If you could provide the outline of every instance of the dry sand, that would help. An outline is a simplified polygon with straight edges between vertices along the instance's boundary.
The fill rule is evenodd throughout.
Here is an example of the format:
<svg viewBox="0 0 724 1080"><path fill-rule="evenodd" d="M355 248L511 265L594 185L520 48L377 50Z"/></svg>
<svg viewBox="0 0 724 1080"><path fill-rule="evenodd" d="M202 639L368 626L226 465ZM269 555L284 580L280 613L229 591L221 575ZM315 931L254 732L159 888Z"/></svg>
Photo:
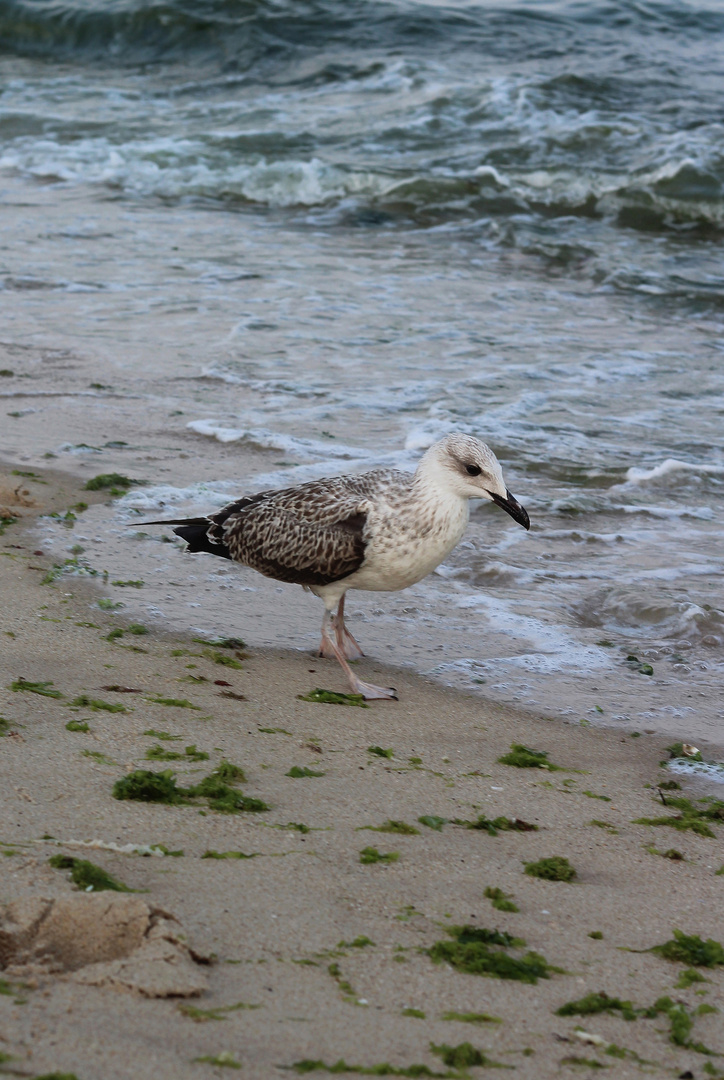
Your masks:
<svg viewBox="0 0 724 1080"><path fill-rule="evenodd" d="M337 665L298 653L216 650L242 666L223 666L195 640L149 635L106 636L124 620L98 608L91 586L76 578L41 583L50 564L27 529L35 512L62 511L86 496L75 481L50 473L22 488L8 469L0 481L0 505L24 516L0 537L0 713L7 722L1 744L2 920L0 924L0 1072L34 1077L56 1071L87 1080L160 1080L235 1075L266 1080L307 1058L330 1066L342 1058L358 1072L389 1062L391 1075L460 1075L429 1047L470 1043L523 1078L596 1075L604 1065L611 1075L724 1076L724 1058L704 1054L703 1047L724 1053L721 1019L713 1010L696 1016L690 1037L700 1050L673 1044L667 1015L627 1021L618 1015L556 1016L559 1006L599 990L646 1008L665 995L688 1011L723 1004L724 967L697 968L706 981L676 988L685 966L644 951L671 938L673 931L724 939L721 826L711 823L717 838L632 823L633 818L677 813L663 807L655 786L664 779L665 739L552 722L441 689L414 675L363 660L363 677L398 686L401 701L362 708L310 703L297 698L317 686L343 690ZM203 800L177 806L115 800L112 785L134 769L174 769L180 784L195 784L224 758L245 769L244 794L268 803L268 812L216 813ZM528 944L508 951L517 958L533 949L559 970L533 984L466 973L433 961L427 951L459 925L505 930ZM91 860L138 893L84 894L47 861L57 853ZM578 872L575 882L545 881L524 874L523 863L554 855L566 856ZM543 750L565 771L514 768L497 762L514 742ZM451 823L480 816L522 819L539 829L491 834ZM146 761L153 745L180 752L193 744L210 757L201 761ZM490 885L513 897L519 912L496 911L483 891ZM359 852L367 846L400 854L395 862L364 865ZM363 831L390 819L415 825L418 835ZM49 684L62 698L10 689L17 679ZM163 845L176 856L115 851L113 847ZM123 712L70 704L81 695L125 708ZM491 1015L487 1022L444 1019L447 1013ZM243 853L254 858L203 859L208 851ZM292 766L308 767L322 776L289 777ZM448 820L436 830L418 821L428 814ZM153 698L186 699L194 708L154 703ZM67 730L69 720L87 721L88 732ZM174 741L144 734L149 730L169 733ZM692 799L706 792L686 781ZM662 857L674 847L684 859Z"/></svg>

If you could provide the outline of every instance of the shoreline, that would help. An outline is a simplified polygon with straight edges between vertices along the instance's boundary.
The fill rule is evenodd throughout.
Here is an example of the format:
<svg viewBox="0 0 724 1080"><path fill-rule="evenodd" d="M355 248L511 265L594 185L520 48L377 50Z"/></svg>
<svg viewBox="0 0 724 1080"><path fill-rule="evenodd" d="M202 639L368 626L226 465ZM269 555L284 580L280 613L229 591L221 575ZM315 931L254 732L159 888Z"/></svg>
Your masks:
<svg viewBox="0 0 724 1080"><path fill-rule="evenodd" d="M471 1045L528 1080L614 1065L616 1076L638 1076L642 1059L656 1075L702 1074L707 1055L671 1042L667 1015L627 1022L618 1014L556 1016L564 1004L601 991L645 1009L666 995L692 1018L693 1041L722 1053L718 1018L697 1006L724 1007L724 967L696 968L705 982L681 983L684 967L645 950L670 940L675 929L707 939L721 937L720 825L710 820L713 834L634 823L636 818L677 816L657 795L666 738L544 719L439 686L407 670L395 670L402 699L361 709L299 701L314 686L338 685L336 666L300 652L208 646L179 633L135 632L95 606L71 577L41 586L43 567L24 533L31 510L64 509L80 499L80 483L48 472L23 520L0 536L0 581L3 591L0 713L7 721L2 753L3 904L51 899L82 941L93 937L84 927L92 903L122 904L150 923L141 949L110 961L101 948L82 964L52 973L38 955L13 960L0 975L13 989L0 1000L7 1066L32 1077L57 1069L87 1079L226 1076L235 1061L252 1080L285 1075L295 1062L346 1063L368 1069L387 1061L399 1071L423 1062L432 1073L454 1073L431 1047ZM168 805L114 799L114 785L137 770L171 771L185 791L203 781L224 759L242 767L247 778L233 789L271 809L221 814L199 795ZM535 983L483 977L434 961L436 942L454 943L455 926L495 928L528 944L495 947L519 960L532 950L553 966ZM59 854L91 861L138 894L85 895L47 859ZM578 872L575 881L545 881L524 873L524 863L564 855ZM548 768L518 768L499 762L515 743L539 749ZM496 910L484 889L502 890L519 911ZM699 808L700 785L679 777L682 795ZM398 858L375 865L359 861L366 847ZM21 678L63 696L53 697L11 685ZM383 679L382 666L368 658L361 667L367 678ZM145 857L127 846L185 853ZM410 831L378 832L386 821L404 822ZM509 827L470 828L481 816Z"/></svg>

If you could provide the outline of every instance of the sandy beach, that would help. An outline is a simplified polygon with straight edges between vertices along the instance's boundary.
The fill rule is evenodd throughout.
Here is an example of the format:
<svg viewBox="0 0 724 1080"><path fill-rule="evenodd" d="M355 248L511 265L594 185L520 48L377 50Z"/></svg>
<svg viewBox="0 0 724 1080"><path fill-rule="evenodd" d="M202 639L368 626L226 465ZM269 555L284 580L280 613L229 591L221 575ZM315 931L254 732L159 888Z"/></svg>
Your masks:
<svg viewBox="0 0 724 1080"><path fill-rule="evenodd" d="M720 1009L724 1004L724 955L712 945L697 956L688 937L667 959L675 931L705 939L722 939L722 829L703 781L685 780L672 789L664 737L551 720L457 693L369 658L359 663L362 677L397 686L401 700L362 708L300 700L316 688L344 690L337 665L300 652L251 649L130 627L121 610L101 610L93 580L56 578L32 531L34 516L109 497L57 472L18 478L8 465L0 478L2 497L0 659L2 874L0 941L0 1072L32 1078L58 1072L84 1080L242 1075L257 1080L305 1072L417 1076L480 1075L488 1067L514 1068L520 1078L654 1075L702 1078L724 1074ZM114 786L141 770L173 773L179 793L172 805L114 797ZM72 882L73 860L88 860L133 892L102 891ZM576 872L573 880L546 880L525 872L526 864L562 856ZM225 813L197 790L211 773L228 778ZM532 768L499 762L517 744L534 751ZM558 1009L596 994L599 1011ZM681 818L678 828L635 823L636 818Z"/></svg>

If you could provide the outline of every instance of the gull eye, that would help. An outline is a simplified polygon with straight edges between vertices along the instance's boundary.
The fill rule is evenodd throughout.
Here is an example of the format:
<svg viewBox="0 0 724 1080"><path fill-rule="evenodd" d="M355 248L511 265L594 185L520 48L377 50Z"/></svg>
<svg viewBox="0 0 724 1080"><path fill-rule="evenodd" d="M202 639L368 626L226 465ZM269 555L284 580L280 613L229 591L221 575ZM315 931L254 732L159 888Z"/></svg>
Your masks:
<svg viewBox="0 0 724 1080"><path fill-rule="evenodd" d="M482 471L480 467L476 465L472 464L467 464L466 469L467 473L471 476L476 476L480 475Z"/></svg>

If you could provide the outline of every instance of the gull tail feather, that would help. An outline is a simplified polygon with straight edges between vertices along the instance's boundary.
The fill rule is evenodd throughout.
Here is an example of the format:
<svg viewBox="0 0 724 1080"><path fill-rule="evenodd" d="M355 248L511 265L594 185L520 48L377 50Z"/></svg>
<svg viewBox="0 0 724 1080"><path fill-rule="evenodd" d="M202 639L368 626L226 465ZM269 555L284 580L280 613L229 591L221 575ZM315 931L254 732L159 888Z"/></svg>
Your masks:
<svg viewBox="0 0 724 1080"><path fill-rule="evenodd" d="M203 552L231 560L231 554L228 548L222 541L212 540L207 533L212 523L208 517L187 519L177 519L132 523L136 528L140 525L175 525L180 527L174 528L174 533L186 541L188 545L187 551L191 553Z"/></svg>

